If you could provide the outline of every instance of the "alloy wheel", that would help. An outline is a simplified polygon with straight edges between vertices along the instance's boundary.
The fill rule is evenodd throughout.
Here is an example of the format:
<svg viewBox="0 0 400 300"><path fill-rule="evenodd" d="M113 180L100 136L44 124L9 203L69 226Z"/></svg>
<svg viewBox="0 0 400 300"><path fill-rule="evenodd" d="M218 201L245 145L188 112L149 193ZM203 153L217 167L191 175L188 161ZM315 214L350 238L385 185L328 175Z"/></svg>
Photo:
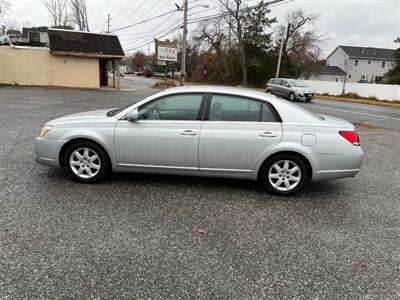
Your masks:
<svg viewBox="0 0 400 300"><path fill-rule="evenodd" d="M74 150L70 156L69 163L71 169L75 175L81 178L85 179L89 179L95 177L99 173L101 166L101 161L99 155L92 149L85 147Z"/></svg>
<svg viewBox="0 0 400 300"><path fill-rule="evenodd" d="M294 162L290 160L280 160L271 166L268 172L268 178L271 185L276 189L280 191L285 191L283 192L289 191L293 189L300 183L302 174L299 166Z"/></svg>

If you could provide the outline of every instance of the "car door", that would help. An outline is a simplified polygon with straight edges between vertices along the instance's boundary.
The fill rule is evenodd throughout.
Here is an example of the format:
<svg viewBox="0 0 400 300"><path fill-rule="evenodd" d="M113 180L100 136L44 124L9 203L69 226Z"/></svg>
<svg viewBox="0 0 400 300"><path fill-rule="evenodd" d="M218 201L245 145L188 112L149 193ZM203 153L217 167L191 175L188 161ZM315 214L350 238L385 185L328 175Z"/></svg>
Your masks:
<svg viewBox="0 0 400 300"><path fill-rule="evenodd" d="M199 145L199 166L201 172L219 172L240 173L253 172L257 162L266 152L270 150L282 140L282 129L279 116L269 103L248 98L231 95L214 94L209 96L204 120L202 126Z"/></svg>
<svg viewBox="0 0 400 300"><path fill-rule="evenodd" d="M282 80L280 79L275 79L274 84L274 91L273 93L278 96L281 96L282 94L281 84Z"/></svg>
<svg viewBox="0 0 400 300"><path fill-rule="evenodd" d="M177 94L165 96L145 104L138 108L138 119L135 123L127 120L121 120L117 123L115 133L115 148L116 158L119 166L128 167L165 169L190 170L194 170L198 171L198 146L201 124L202 112L204 105L204 96L201 92L197 94Z"/></svg>
<svg viewBox="0 0 400 300"><path fill-rule="evenodd" d="M280 91L281 90L280 96L285 98L289 98L288 97L290 93L290 85L288 81L286 80L282 80L281 83Z"/></svg>

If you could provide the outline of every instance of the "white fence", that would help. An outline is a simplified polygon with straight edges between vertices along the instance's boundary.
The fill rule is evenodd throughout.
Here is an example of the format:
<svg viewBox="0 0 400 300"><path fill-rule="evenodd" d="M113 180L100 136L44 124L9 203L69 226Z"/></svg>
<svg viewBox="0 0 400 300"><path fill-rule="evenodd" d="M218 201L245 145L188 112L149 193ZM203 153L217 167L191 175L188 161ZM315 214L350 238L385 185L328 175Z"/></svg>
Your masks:
<svg viewBox="0 0 400 300"><path fill-rule="evenodd" d="M361 96L366 98L371 97L375 97L380 100L395 101L400 101L400 85L369 84L365 83L353 83L347 82L345 86L345 93L356 93ZM342 82L325 81L305 80L304 81L307 85L315 89L316 93L321 94L327 93L330 95L340 96L342 94L343 84Z"/></svg>

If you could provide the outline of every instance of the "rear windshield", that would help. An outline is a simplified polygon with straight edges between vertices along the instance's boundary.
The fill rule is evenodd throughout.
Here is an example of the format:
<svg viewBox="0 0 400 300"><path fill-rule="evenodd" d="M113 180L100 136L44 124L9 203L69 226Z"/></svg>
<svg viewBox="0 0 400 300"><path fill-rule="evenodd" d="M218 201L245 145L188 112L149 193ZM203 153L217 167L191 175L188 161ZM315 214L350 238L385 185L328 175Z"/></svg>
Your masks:
<svg viewBox="0 0 400 300"><path fill-rule="evenodd" d="M291 105L308 114L320 120L325 120L325 118L304 108L291 102L287 101L286 103L289 105Z"/></svg>

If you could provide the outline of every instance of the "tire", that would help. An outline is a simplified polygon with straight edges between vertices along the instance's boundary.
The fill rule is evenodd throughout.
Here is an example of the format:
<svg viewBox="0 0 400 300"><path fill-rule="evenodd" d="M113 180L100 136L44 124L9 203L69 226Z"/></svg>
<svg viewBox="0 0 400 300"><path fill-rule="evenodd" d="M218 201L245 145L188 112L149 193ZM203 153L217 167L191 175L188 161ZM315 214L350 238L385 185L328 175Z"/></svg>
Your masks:
<svg viewBox="0 0 400 300"><path fill-rule="evenodd" d="M296 99L295 94L294 93L290 93L289 96L289 100L291 101L295 101Z"/></svg>
<svg viewBox="0 0 400 300"><path fill-rule="evenodd" d="M88 184L97 183L105 179L105 177L111 172L111 166L109 157L104 149L95 143L88 141L79 141L70 145L69 145L65 152L63 159L64 167L67 174L73 181Z"/></svg>
<svg viewBox="0 0 400 300"><path fill-rule="evenodd" d="M282 196L290 196L295 194L304 189L309 183L309 172L303 160L292 154L278 154L267 160L260 169L259 180L262 186L269 192L275 195ZM278 171L276 166L281 167L282 170ZM287 169L285 163L288 162L288 167ZM298 171L293 171L297 167Z"/></svg>
<svg viewBox="0 0 400 300"><path fill-rule="evenodd" d="M271 94L272 94L272 92L269 88L268 90L267 88L266 93Z"/></svg>

